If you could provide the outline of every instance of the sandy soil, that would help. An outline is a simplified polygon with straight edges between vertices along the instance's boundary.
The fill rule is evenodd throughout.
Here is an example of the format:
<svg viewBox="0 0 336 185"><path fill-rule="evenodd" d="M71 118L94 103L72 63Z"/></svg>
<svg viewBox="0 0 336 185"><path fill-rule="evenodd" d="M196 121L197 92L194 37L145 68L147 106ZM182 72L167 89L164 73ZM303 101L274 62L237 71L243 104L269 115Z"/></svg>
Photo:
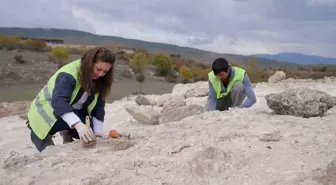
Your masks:
<svg viewBox="0 0 336 185"><path fill-rule="evenodd" d="M326 116L306 119L298 117L273 115L271 110L267 107L264 95L273 92L279 92L292 87L306 87L322 90L336 97L336 80L327 82L303 80L300 81L286 81L274 84L261 83L256 85L257 104L249 109L232 109L226 112L207 112L186 118L180 121L159 125L143 125L134 120L125 110L125 106L135 104L134 97L126 97L107 106L106 124L105 132L112 128L126 134L131 133L131 140L123 139L98 140L97 146L90 149L83 149L79 140L62 146L60 137L54 138L57 145L46 149L42 154L38 153L30 141L28 129L24 126L25 121L16 116L0 118L0 151L1 165L0 174L1 184L50 185L62 184L81 185L97 184L116 185L140 184L153 185L187 184L264 185L336 185L336 108L329 110ZM269 131L280 130L281 141L266 142L259 140L259 134ZM192 97L184 100L189 103L197 102L201 104L205 103L206 97Z"/></svg>

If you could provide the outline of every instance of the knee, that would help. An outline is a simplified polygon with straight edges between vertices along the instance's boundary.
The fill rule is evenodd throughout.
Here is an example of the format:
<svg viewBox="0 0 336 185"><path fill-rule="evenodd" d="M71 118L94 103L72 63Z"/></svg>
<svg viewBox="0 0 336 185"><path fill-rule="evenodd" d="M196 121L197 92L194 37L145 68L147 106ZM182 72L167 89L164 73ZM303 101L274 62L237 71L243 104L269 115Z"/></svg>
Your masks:
<svg viewBox="0 0 336 185"><path fill-rule="evenodd" d="M244 84L241 82L236 82L233 84L232 91L237 92L244 92L245 90Z"/></svg>

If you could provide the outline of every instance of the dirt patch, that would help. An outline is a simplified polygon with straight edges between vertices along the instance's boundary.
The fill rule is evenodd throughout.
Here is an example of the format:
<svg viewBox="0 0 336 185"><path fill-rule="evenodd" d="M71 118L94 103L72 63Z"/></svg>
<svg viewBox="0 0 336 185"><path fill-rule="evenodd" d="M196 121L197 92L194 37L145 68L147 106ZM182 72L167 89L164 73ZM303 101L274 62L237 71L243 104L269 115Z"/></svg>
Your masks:
<svg viewBox="0 0 336 185"><path fill-rule="evenodd" d="M49 55L51 54L48 52L42 52L20 51L15 50L13 51L8 51L0 50L0 87L7 87L20 84L41 84L46 83L51 76L58 70L59 64L50 60ZM117 60L115 70L115 79L121 81L125 79L130 79L134 77L134 74L127 62ZM69 62L80 58L80 55L70 55L68 60ZM20 63L15 59L19 55L23 58L20 58L26 62Z"/></svg>
<svg viewBox="0 0 336 185"><path fill-rule="evenodd" d="M335 158L332 162L327 165L327 170L317 169L313 172L315 177L314 180L315 180L320 183L324 185L336 185L336 160Z"/></svg>
<svg viewBox="0 0 336 185"><path fill-rule="evenodd" d="M19 115L23 118L24 118L28 111L31 103L30 101L16 101L18 102L11 103L3 102L5 103L0 103L0 118L3 117L11 116L15 115Z"/></svg>
<svg viewBox="0 0 336 185"><path fill-rule="evenodd" d="M46 82L49 78L58 68L58 64L53 62L49 62L48 59L49 53L42 52L38 53L39 52L21 51L8 51L0 50L0 87L6 87L19 84L25 84L42 83ZM15 58L17 55L21 55L23 60L26 62L23 64L16 61Z"/></svg>

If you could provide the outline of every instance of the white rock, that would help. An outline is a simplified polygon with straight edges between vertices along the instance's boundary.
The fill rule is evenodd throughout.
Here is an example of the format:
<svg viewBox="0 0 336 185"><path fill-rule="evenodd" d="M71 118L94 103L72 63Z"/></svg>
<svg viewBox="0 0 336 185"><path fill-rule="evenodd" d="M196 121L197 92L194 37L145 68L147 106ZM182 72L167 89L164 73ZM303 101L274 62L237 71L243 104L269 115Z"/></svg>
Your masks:
<svg viewBox="0 0 336 185"><path fill-rule="evenodd" d="M162 107L168 100L172 98L172 94L170 93L165 93L167 94L162 94L162 95L157 97L155 101L156 101L156 106Z"/></svg>
<svg viewBox="0 0 336 185"><path fill-rule="evenodd" d="M159 119L159 123L161 124L171 122L178 121L182 120L182 119L190 116L197 115L203 113L204 110L202 106L194 104L189 104L191 105L185 105L170 109L166 109L163 111L161 111L161 115Z"/></svg>
<svg viewBox="0 0 336 185"><path fill-rule="evenodd" d="M280 133L280 130L278 129L274 129L276 130L270 131L262 132L259 137L259 140L262 141L266 142L273 141L280 141L280 140L282 137Z"/></svg>
<svg viewBox="0 0 336 185"><path fill-rule="evenodd" d="M144 106L133 106L131 107L126 107L125 109L128 113L132 115L134 119L135 119L141 123L151 125L155 125L159 123L158 121L159 119L160 114L154 109L152 107Z"/></svg>
<svg viewBox="0 0 336 185"><path fill-rule="evenodd" d="M275 83L286 79L286 75L284 71L276 71L275 74L270 77L269 76L268 83Z"/></svg>

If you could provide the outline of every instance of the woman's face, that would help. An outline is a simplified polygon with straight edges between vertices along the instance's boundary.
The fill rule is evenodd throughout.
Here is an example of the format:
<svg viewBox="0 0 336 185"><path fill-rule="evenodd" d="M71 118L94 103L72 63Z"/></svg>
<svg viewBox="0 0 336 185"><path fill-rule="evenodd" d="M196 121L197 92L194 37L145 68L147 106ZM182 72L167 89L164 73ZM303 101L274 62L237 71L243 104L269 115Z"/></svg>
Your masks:
<svg viewBox="0 0 336 185"><path fill-rule="evenodd" d="M112 67L112 64L106 62L100 61L99 61L94 64L92 79L94 80L104 76Z"/></svg>

